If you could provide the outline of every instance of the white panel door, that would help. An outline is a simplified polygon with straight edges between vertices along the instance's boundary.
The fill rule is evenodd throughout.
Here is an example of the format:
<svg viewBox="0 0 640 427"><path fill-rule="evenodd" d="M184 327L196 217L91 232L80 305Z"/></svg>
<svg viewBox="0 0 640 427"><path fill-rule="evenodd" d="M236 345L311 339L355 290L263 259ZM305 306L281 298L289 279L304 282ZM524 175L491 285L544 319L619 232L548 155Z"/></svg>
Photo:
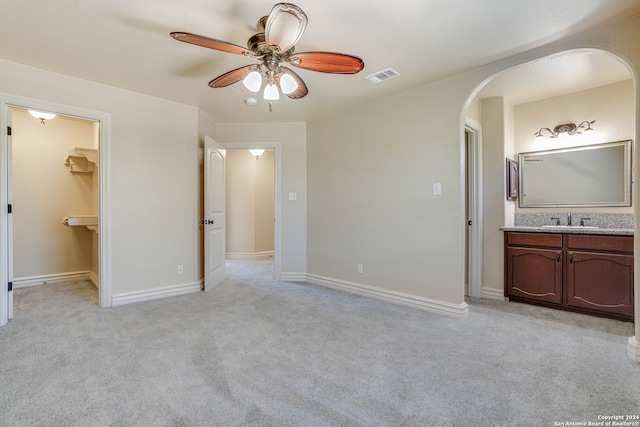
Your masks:
<svg viewBox="0 0 640 427"><path fill-rule="evenodd" d="M204 217L203 221L204 237L204 266L205 270L204 291L210 291L223 281L226 276L225 264L226 252L225 197L225 164L226 150L211 138L205 135L204 160Z"/></svg>
<svg viewBox="0 0 640 427"><path fill-rule="evenodd" d="M8 277L8 300L7 319L13 319L13 292L12 288L13 276L13 241L12 214L8 214L7 230L8 246L8 263L7 267ZM7 190L9 207L12 206L12 137L8 130L12 127L12 110L8 108L7 113L8 136L7 141Z"/></svg>
<svg viewBox="0 0 640 427"><path fill-rule="evenodd" d="M0 122L2 129L0 129L0 326L6 325L9 319L13 318L13 300L12 283L13 279L12 250L12 229L10 207L12 199L11 194L11 121L11 111L8 105L2 100L0 100Z"/></svg>

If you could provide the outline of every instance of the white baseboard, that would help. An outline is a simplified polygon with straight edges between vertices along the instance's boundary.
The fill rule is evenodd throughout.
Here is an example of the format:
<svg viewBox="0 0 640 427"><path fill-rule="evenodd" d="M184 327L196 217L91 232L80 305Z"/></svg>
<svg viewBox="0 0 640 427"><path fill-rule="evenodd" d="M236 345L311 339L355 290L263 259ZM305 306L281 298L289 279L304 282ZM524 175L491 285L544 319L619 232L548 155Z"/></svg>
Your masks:
<svg viewBox="0 0 640 427"><path fill-rule="evenodd" d="M407 306L427 311L458 317L462 317L468 315L468 306L466 303L454 304L446 302L378 288L366 285L324 277L311 274L307 274L306 277L308 283L320 285L347 292Z"/></svg>
<svg viewBox="0 0 640 427"><path fill-rule="evenodd" d="M628 357L633 360L637 362L640 362L640 343L637 341L635 336L628 338Z"/></svg>
<svg viewBox="0 0 640 427"><path fill-rule="evenodd" d="M290 282L306 282L307 280L307 276L305 273L287 272L282 272L281 271L279 280L281 281Z"/></svg>
<svg viewBox="0 0 640 427"><path fill-rule="evenodd" d="M72 272L54 274L13 278L13 288L17 289L29 287L76 280L90 280L93 282L90 271L78 271Z"/></svg>
<svg viewBox="0 0 640 427"><path fill-rule="evenodd" d="M94 285L98 290L99 288L99 277L96 272L90 271L88 273L88 278Z"/></svg>
<svg viewBox="0 0 640 427"><path fill-rule="evenodd" d="M268 252L246 253L226 253L226 259L235 260L254 260L273 259L274 255L274 251L266 251Z"/></svg>
<svg viewBox="0 0 640 427"><path fill-rule="evenodd" d="M481 293L481 297L483 298L495 300L504 301L504 290L502 289L489 288L483 287Z"/></svg>
<svg viewBox="0 0 640 427"><path fill-rule="evenodd" d="M118 306L169 297L190 294L202 291L200 281L196 282L181 284L155 288L117 294L112 295L112 306Z"/></svg>

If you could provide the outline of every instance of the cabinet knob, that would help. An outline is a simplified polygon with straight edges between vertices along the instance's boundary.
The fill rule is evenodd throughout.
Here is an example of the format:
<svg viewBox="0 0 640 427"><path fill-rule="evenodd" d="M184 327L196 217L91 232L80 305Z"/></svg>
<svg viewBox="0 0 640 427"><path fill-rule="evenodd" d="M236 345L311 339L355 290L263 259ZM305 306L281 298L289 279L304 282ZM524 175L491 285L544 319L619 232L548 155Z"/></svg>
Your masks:
<svg viewBox="0 0 640 427"><path fill-rule="evenodd" d="M560 262L561 258L561 252L557 252L556 255L556 261L559 262Z"/></svg>

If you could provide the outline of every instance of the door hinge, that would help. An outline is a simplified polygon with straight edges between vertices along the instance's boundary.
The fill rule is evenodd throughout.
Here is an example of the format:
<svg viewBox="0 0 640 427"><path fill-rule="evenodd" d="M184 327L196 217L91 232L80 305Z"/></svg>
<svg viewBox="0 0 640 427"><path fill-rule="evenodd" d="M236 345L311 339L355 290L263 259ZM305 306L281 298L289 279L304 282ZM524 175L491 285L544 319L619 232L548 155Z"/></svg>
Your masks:
<svg viewBox="0 0 640 427"><path fill-rule="evenodd" d="M10 204L8 204L8 214L11 214L12 212L12 205Z"/></svg>
<svg viewBox="0 0 640 427"><path fill-rule="evenodd" d="M7 128L7 135L10 136L12 135L12 129L9 125Z"/></svg>
<svg viewBox="0 0 640 427"><path fill-rule="evenodd" d="M13 287L13 283L12 282L8 282L8 291L11 292Z"/></svg>

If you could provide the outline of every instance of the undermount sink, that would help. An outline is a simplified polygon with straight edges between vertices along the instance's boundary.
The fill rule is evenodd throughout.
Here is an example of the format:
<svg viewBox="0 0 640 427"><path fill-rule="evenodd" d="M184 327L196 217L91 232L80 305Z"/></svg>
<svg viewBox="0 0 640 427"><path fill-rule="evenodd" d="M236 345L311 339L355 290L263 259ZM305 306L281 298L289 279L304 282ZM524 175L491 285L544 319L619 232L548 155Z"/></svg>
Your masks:
<svg viewBox="0 0 640 427"><path fill-rule="evenodd" d="M541 227L545 228L560 229L567 229L572 230L577 229L575 230L586 229L597 229L600 227L594 226L582 226L578 225L576 226L570 225L572 226L566 225L544 225Z"/></svg>

